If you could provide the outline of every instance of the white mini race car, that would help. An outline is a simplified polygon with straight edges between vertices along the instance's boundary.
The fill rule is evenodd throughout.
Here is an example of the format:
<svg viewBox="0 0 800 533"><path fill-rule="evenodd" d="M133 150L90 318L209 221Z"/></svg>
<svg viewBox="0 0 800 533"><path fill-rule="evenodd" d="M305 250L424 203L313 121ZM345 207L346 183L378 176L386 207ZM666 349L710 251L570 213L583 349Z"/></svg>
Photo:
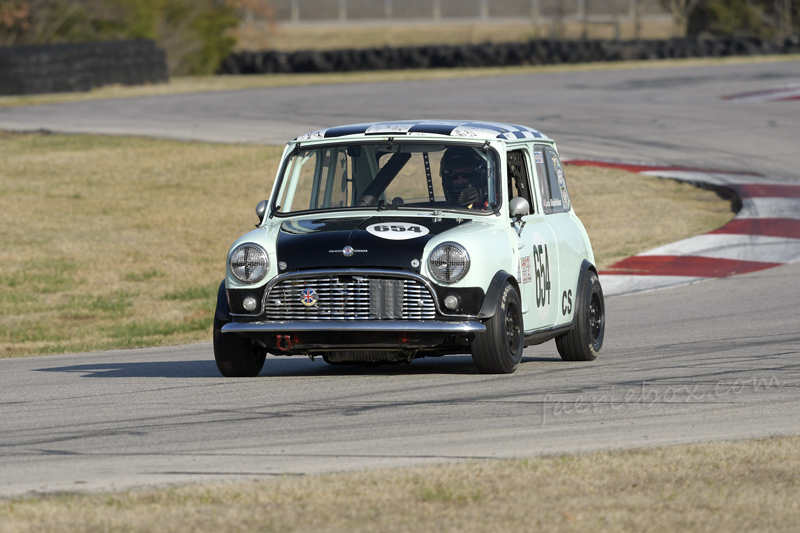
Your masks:
<svg viewBox="0 0 800 533"><path fill-rule="evenodd" d="M408 362L419 357L469 353L481 373L511 373L516 369L525 347L554 339L562 359L573 361L595 360L604 338L604 301L591 246L584 227L572 209L562 166L553 140L531 127L490 122L423 120L341 126L309 133L287 143L270 198L257 204L258 227L235 241L228 255L226 278L220 287L212 332L216 364L224 376L255 376L262 370L266 354L320 356L329 364L371 364Z"/></svg>

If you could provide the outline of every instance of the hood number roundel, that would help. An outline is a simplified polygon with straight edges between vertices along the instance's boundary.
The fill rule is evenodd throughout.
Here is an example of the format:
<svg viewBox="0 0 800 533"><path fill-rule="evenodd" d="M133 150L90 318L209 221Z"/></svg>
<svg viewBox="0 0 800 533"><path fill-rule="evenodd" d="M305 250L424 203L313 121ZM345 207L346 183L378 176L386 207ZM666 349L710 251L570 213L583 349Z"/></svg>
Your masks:
<svg viewBox="0 0 800 533"><path fill-rule="evenodd" d="M428 228L417 224L402 222L391 222L387 223L372 224L366 228L367 232L380 238L391 240L407 240L429 234Z"/></svg>

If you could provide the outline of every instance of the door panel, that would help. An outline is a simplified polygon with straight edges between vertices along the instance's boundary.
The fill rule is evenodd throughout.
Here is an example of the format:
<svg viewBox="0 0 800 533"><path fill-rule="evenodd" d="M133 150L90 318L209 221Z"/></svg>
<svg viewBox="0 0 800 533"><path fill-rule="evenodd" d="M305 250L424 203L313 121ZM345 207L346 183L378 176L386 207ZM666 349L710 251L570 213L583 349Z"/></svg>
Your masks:
<svg viewBox="0 0 800 533"><path fill-rule="evenodd" d="M517 278L522 294L524 329L528 331L550 327L555 324L558 317L557 295L558 291L559 257L553 232L537 204L537 199L533 191L531 156L527 149L510 151L508 156L509 197L520 196L528 200L531 206L530 214L524 216L520 222L514 224L514 228L517 233L518 261Z"/></svg>
<svg viewBox="0 0 800 533"><path fill-rule="evenodd" d="M524 225L518 239L520 262L518 272L518 279L523 292L523 306L527 311L524 316L526 331L549 327L555 324L558 318L558 310L557 299L559 283L559 258L553 232L544 215L534 214L522 218Z"/></svg>
<svg viewBox="0 0 800 533"><path fill-rule="evenodd" d="M553 148L548 146L535 146L534 157L536 164L537 180L541 193L545 218L554 235L558 250L559 264L559 292L554 295L557 300L557 324L568 323L573 320L575 310L574 306L581 264L584 258L593 258L585 240L583 227L572 209L563 168L557 154Z"/></svg>

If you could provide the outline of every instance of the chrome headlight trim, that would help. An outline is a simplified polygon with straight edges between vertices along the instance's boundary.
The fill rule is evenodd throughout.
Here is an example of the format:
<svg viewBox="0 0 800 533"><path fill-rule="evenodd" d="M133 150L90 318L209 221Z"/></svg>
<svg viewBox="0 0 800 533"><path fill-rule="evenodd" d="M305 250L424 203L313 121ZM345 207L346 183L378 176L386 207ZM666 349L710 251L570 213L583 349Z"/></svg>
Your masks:
<svg viewBox="0 0 800 533"><path fill-rule="evenodd" d="M438 281L442 283L449 284L456 283L465 277L469 270L471 263L470 257L466 249L460 244L453 242L445 242L436 246L428 257L428 266L432 276Z"/></svg>
<svg viewBox="0 0 800 533"><path fill-rule="evenodd" d="M261 246L255 243L248 242L237 246L232 252L229 257L229 268L234 277L240 281L247 284L253 284L262 280L267 274L269 270L269 257L265 249Z"/></svg>

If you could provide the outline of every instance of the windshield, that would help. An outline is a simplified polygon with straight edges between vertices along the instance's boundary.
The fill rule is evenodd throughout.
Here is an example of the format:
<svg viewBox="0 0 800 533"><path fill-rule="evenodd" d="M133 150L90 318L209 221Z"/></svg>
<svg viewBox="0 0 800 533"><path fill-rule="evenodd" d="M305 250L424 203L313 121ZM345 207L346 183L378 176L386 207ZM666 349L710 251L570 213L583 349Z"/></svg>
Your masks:
<svg viewBox="0 0 800 533"><path fill-rule="evenodd" d="M290 156L285 165L274 204L277 215L306 211L374 208L379 209L421 209L491 211L499 205L495 156L491 150L483 151L480 147L440 144L399 144L389 145L385 144L353 144L300 149Z"/></svg>

